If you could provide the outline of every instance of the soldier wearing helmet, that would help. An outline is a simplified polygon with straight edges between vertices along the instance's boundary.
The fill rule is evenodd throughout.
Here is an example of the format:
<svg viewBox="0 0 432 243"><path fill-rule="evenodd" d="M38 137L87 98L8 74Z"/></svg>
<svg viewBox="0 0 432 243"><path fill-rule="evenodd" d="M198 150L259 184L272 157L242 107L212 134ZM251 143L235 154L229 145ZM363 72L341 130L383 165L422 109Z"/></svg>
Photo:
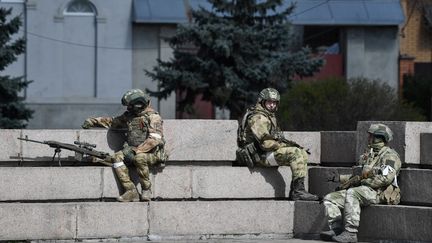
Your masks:
<svg viewBox="0 0 432 243"><path fill-rule="evenodd" d="M261 91L256 104L247 110L239 126L238 135L237 161L247 164L249 167L260 166L265 166L265 167L286 165L291 167L292 173L292 178L290 196L291 200L308 200L313 201L318 200L318 196L308 193L305 189L304 182L307 172L307 161L308 157L307 153L302 147L295 143L286 139L278 126L275 114L278 108L280 97L279 93L276 89L270 88L266 88Z"/></svg>
<svg viewBox="0 0 432 243"><path fill-rule="evenodd" d="M345 185L349 185L347 189L341 190L327 194L323 200L330 230L321 232L321 238L324 240L332 240L338 242L357 242L357 234L360 221L360 217L361 207L367 206L373 204L398 204L400 201L400 190L397 183L397 179L401 166L401 161L397 152L389 147L388 144L393 138L393 133L387 125L378 123L379 124L372 124L368 130L368 150L360 157L359 164L359 175L340 175L341 183L343 178L350 178Z"/></svg>
<svg viewBox="0 0 432 243"><path fill-rule="evenodd" d="M123 149L115 153L112 160L114 170L119 180L126 192L116 199L121 202L142 201L149 201L151 197L151 184L149 176L149 166L165 162L166 158L164 147L165 141L163 135L163 121L159 114L151 108L149 96L140 89L133 89L126 92L123 96L121 102L128 109L122 115L115 117L105 117L89 118L84 121L82 128L87 129L93 127L100 127L122 129L127 131L126 135L127 141L123 144ZM137 168L142 191L140 195L130 178L128 168L124 162L133 163Z"/></svg>

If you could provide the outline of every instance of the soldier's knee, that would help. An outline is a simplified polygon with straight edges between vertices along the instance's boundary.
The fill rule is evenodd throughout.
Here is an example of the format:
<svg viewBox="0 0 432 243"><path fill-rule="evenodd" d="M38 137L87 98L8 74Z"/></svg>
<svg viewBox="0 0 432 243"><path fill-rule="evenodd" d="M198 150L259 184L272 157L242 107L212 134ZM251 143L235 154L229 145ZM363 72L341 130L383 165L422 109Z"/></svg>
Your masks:
<svg viewBox="0 0 432 243"><path fill-rule="evenodd" d="M150 163L149 157L147 153L138 153L137 155L136 153L135 159L136 163L141 165L148 166Z"/></svg>

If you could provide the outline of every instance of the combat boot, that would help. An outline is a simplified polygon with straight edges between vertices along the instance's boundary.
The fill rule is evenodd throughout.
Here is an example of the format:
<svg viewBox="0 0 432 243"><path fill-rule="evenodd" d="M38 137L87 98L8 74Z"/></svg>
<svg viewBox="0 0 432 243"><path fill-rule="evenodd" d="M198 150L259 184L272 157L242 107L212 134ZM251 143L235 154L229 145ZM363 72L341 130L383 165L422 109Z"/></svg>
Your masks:
<svg viewBox="0 0 432 243"><path fill-rule="evenodd" d="M340 234L343 231L340 229L331 229L327 231L324 231L320 232L320 236L321 240L326 241L333 241L333 239L332 238Z"/></svg>
<svg viewBox="0 0 432 243"><path fill-rule="evenodd" d="M140 197L141 201L151 201L152 192L149 188L148 190L142 190L141 195Z"/></svg>
<svg viewBox="0 0 432 243"><path fill-rule="evenodd" d="M138 202L139 200L139 195L136 189L130 189L132 190L128 190L123 194L119 197L118 196L117 201L122 202Z"/></svg>
<svg viewBox="0 0 432 243"><path fill-rule="evenodd" d="M357 234L355 233L350 232L345 230L344 232L343 232L339 235L332 237L333 241L346 243L350 243L357 242Z"/></svg>
<svg viewBox="0 0 432 243"><path fill-rule="evenodd" d="M291 185L290 198L291 200L296 201L300 200L307 201L317 201L319 200L318 196L317 196L306 191L304 185L304 179L306 178L302 177L304 178L298 178L292 181Z"/></svg>

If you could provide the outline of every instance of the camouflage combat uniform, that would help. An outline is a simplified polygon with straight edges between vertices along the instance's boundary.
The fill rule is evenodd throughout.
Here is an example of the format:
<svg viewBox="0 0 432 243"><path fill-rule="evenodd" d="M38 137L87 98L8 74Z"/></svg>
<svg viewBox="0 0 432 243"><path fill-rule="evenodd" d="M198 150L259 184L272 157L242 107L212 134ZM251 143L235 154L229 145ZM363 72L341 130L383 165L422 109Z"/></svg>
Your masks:
<svg viewBox="0 0 432 243"><path fill-rule="evenodd" d="M246 147L253 145L254 151L251 156L255 157L259 157L255 163L258 165L267 167L274 166L290 166L292 171L292 177L291 188L289 197L293 200L318 200L317 196L309 193L305 190L304 181L307 174L307 166L308 156L306 151L301 147L291 141L286 140L278 126L275 114L277 107L276 105L274 110L269 110L265 107L267 100L279 104L280 96L277 90L270 88L266 88L260 92L257 104L247 110L242 122L239 126L238 137L238 160L240 152ZM249 167L251 163L247 163Z"/></svg>
<svg viewBox="0 0 432 243"><path fill-rule="evenodd" d="M307 164L308 156L305 150L295 147L288 146L287 144L277 141L277 138L281 132L277 124L277 121L274 113L269 112L260 105L262 104L258 104L252 108L252 115L249 116L247 123L246 139L247 143L254 143L255 141L261 151L261 156L262 160L258 163L262 166L290 166L293 174L293 180L300 178L304 178L307 174Z"/></svg>
<svg viewBox="0 0 432 243"><path fill-rule="evenodd" d="M343 231L352 237L333 238L333 240L340 242L356 242L358 229L360 222L361 207L363 207L374 204L398 204L400 200L400 193L397 183L397 179L401 166L401 161L396 151L387 146L382 139L374 139L374 142L369 145L370 150L363 154L360 158L359 165L363 166L362 174L367 176L363 176L359 186L353 187L346 190L342 190L330 193L326 195L323 202L325 206L325 210L328 220L329 227L336 235Z"/></svg>
<svg viewBox="0 0 432 243"><path fill-rule="evenodd" d="M126 141L123 146L123 150L117 152L112 156L113 160L113 167L121 184L127 193L132 192L133 195L137 195L135 186L130 178L128 169L123 161L133 163L137 169L142 190L141 199L145 201L150 200L149 195L151 187L151 182L149 176L149 166L153 165L159 162L163 162L167 159L164 151L163 122L161 116L148 105L145 109L137 113L132 112L128 110L121 115L116 117L102 117L86 119L85 124L86 128L93 127L101 127L119 129L125 129L127 132L126 137ZM118 198L119 201L136 201L136 196L131 200L127 199L125 194Z"/></svg>

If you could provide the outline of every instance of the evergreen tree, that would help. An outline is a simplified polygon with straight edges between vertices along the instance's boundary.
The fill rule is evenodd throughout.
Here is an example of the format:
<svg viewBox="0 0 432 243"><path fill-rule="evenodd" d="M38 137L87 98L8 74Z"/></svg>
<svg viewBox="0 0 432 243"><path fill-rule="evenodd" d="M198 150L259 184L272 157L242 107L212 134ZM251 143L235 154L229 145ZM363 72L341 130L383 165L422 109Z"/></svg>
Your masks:
<svg viewBox="0 0 432 243"><path fill-rule="evenodd" d="M203 93L203 100L211 101L217 107L230 109L231 118L238 118L244 111L247 106L255 102L259 91L267 87L273 87L282 92L287 89L291 80L295 76L302 77L311 75L321 67L323 61L318 58L312 58L309 48L293 48L294 40L288 17L292 12L295 5L283 7L283 0L208 0L213 6L212 12L200 7L197 11L192 10L193 23L179 26L175 35L167 40L174 51L173 59L166 61L158 60L158 65L153 68L152 72L146 71L147 75L156 80L160 81L159 91L149 91L151 95L161 98L165 98L170 95L172 91L177 91L179 101L177 105L177 111L188 111L198 95Z"/></svg>
<svg viewBox="0 0 432 243"><path fill-rule="evenodd" d="M0 128L25 128L26 124L23 120L27 121L30 119L33 112L25 107L23 102L23 98L19 96L19 92L28 85L29 81L23 81L23 77L11 77L7 75L0 75ZM17 60L17 56L21 54L25 51L25 41L22 37L11 41L11 37L18 32L22 22L19 16L14 17L9 19L8 17L11 13L12 9L0 8L0 72L3 72L7 66Z"/></svg>

